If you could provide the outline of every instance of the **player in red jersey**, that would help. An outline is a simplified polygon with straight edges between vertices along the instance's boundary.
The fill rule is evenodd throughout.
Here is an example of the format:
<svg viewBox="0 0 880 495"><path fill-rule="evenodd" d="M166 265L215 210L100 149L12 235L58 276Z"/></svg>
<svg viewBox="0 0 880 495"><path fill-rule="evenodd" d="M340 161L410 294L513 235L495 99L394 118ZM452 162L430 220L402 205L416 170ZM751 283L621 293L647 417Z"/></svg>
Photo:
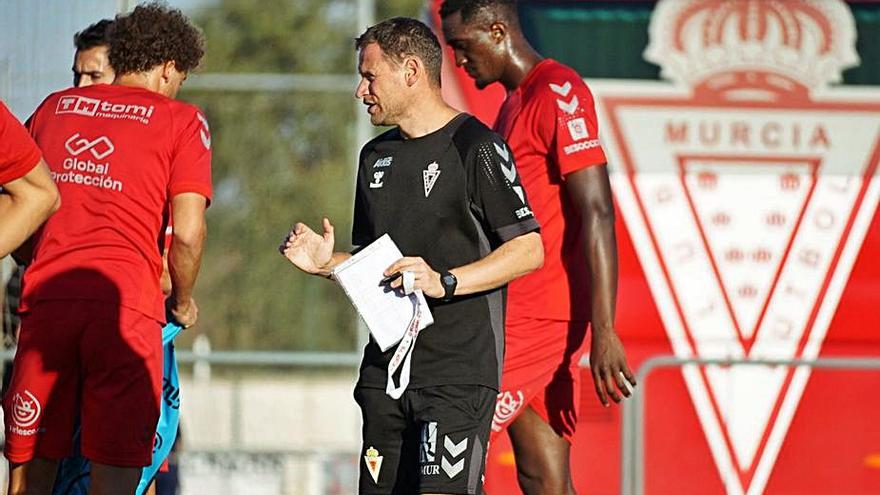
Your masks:
<svg viewBox="0 0 880 495"><path fill-rule="evenodd" d="M39 149L18 120L12 115L4 104L0 101L0 258L7 256L31 235L60 205L57 188L50 178L47 167Z"/></svg>
<svg viewBox="0 0 880 495"><path fill-rule="evenodd" d="M506 347L501 391L497 401L493 432L508 428L515 454L520 485L526 494L574 494L569 467L570 442L576 427L580 389L578 364L586 347L587 326L592 328L590 362L597 393L604 406L631 394L627 384L636 385L627 365L624 350L614 328L617 275L617 261L613 202L604 154L597 137L598 129L592 94L574 70L552 60L543 58L530 46L520 28L514 0L447 0L441 8L444 33L457 61L481 88L497 81L506 87L508 94L494 128L509 142L534 212L542 228L545 256L544 267L509 284Z"/></svg>
<svg viewBox="0 0 880 495"><path fill-rule="evenodd" d="M161 242L169 216L173 213L175 225L169 256L172 285L170 312L184 326L195 324L198 314L192 295L205 237L205 212L211 193L210 166L210 135L206 120L197 107L173 100L188 72L197 66L203 54L203 36L182 13L159 4L138 5L131 14L118 17L110 38L110 61L117 73L114 84L69 89L49 96L31 117L28 128L42 149L65 204L45 226L35 243L33 261L25 277L22 328L11 384L3 402L6 427L5 454L10 462L10 493L50 493L58 460L69 455L75 417L81 417L83 455L91 461L91 493L133 494L143 467L150 463L160 401L162 365L161 322L166 318L159 278L162 271Z"/></svg>

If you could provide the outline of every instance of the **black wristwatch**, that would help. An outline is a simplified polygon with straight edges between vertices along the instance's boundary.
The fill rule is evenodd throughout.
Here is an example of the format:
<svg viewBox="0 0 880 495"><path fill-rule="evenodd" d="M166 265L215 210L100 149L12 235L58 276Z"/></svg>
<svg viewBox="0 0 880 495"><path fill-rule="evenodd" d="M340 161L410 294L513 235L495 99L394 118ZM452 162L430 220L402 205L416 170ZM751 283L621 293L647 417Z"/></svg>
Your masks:
<svg viewBox="0 0 880 495"><path fill-rule="evenodd" d="M440 281L442 286L444 290L444 294L441 300L444 301L450 301L454 296L458 281L456 277L451 272L447 271L440 272Z"/></svg>

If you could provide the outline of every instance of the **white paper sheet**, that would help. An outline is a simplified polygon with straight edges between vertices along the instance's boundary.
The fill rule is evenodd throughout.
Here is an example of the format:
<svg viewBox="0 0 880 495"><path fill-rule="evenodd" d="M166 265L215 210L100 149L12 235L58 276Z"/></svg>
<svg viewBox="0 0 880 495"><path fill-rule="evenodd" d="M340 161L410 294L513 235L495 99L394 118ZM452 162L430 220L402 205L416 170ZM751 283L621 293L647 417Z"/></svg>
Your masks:
<svg viewBox="0 0 880 495"><path fill-rule="evenodd" d="M414 315L414 303L418 304L421 311L418 329L422 330L433 323L433 317L422 292L416 290L411 297L402 295L401 290L389 291L379 283L384 277L383 271L403 256L401 252L387 233L333 269L333 277L342 287L363 319L380 348L384 352L398 343L403 337Z"/></svg>

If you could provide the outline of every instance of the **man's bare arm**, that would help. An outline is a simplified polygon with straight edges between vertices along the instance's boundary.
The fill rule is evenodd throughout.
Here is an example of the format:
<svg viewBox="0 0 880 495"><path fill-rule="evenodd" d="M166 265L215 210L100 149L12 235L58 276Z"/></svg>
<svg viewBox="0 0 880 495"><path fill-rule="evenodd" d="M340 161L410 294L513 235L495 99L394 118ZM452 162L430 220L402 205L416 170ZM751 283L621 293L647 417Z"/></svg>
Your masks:
<svg viewBox="0 0 880 495"><path fill-rule="evenodd" d="M543 263L543 247L540 236L537 232L531 232L509 240L480 260L449 270L458 281L454 295L460 296L490 290L501 286L540 267ZM403 257L386 270L386 276L401 271L409 271L414 273L414 289L421 289L427 297L440 298L444 296L444 290L440 281L440 275L420 257ZM400 287L402 280L398 279L390 285L395 288Z"/></svg>
<svg viewBox="0 0 880 495"><path fill-rule="evenodd" d="M566 176L566 190L580 213L584 237L585 255L589 270L591 286L591 320L592 342L590 360L597 394L604 405L609 405L608 396L617 403L622 399L617 391L628 397L630 393L621 374L634 386L636 380L627 365L623 347L614 328L617 292L618 272L614 205L607 168L604 164L585 168Z"/></svg>
<svg viewBox="0 0 880 495"><path fill-rule="evenodd" d="M0 195L0 258L4 257L17 248L34 233L39 226L53 213L60 207L60 197L45 162L41 159L39 163L23 177L2 185L4 190Z"/></svg>
<svg viewBox="0 0 880 495"><path fill-rule="evenodd" d="M172 198L172 216L174 223L172 242L168 254L168 265L172 284L171 311L175 318L186 327L195 324L198 312L193 297L193 290L200 267L204 244L207 232L205 213L207 201L204 196L194 193L181 193Z"/></svg>

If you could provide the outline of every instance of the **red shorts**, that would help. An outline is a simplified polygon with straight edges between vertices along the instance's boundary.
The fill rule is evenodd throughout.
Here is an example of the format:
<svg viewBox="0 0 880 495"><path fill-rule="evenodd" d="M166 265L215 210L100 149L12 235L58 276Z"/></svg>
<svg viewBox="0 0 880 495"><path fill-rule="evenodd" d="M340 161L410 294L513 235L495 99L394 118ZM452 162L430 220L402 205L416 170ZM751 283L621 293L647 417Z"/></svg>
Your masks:
<svg viewBox="0 0 880 495"><path fill-rule="evenodd" d="M575 432L580 403L581 377L579 363L587 347L586 333L589 323L581 321L563 321L513 317L506 320L505 351L501 390L498 395L492 427L492 437L498 434L512 422L526 406L530 406L560 435L570 441Z"/></svg>
<svg viewBox="0 0 880 495"><path fill-rule="evenodd" d="M110 306L105 302L82 300L40 301L24 316L9 389L3 399L6 433L5 455L13 463L24 463L34 458L61 459L70 455L75 422L81 417L81 447L83 456L94 462L121 467L139 467L151 464L154 437L159 416L163 358L160 322L134 310Z"/></svg>

